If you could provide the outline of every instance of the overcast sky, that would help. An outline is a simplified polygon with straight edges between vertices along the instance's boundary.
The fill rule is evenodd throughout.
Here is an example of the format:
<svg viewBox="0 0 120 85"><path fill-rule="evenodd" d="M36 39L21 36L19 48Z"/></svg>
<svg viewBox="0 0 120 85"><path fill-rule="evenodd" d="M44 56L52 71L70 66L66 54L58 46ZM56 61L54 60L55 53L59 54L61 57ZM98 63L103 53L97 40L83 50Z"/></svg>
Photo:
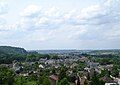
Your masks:
<svg viewBox="0 0 120 85"><path fill-rule="evenodd" d="M120 0L0 0L0 45L3 46L1 45L13 46L22 47L29 50L30 49L112 49L112 48L116 49L120 48Z"/></svg>

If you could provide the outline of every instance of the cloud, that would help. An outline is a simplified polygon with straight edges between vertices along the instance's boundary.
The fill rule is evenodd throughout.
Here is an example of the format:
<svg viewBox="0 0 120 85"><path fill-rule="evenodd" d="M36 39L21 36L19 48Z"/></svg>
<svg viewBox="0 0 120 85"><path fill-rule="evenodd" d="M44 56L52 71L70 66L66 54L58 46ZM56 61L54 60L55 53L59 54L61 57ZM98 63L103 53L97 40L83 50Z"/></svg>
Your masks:
<svg viewBox="0 0 120 85"><path fill-rule="evenodd" d="M71 9L70 11L64 12L57 8L54 8L56 7L46 9L37 5L30 5L25 8L24 9L24 10L20 12L20 20L16 21L17 22L9 27L5 27L8 28L9 32L4 32L4 37L7 39L6 35L7 36L11 37L11 40L17 39L19 41L23 42L23 43L27 41L28 42L30 43L35 42L42 42L47 43L45 42L62 43L66 43L65 45L70 42L70 45L72 45L76 42L79 46L79 42L83 44L84 45L88 43L93 44L99 43L101 47L103 45L98 42L101 41L103 42L101 43L107 43L107 41L110 41L120 39L120 32L119 28L120 20L120 13L119 9L120 5L119 6L120 2L119 0L105 0L100 4L96 4L88 7L81 10L78 9L74 10ZM4 30L3 29L6 25L6 24L3 19L2 22L0 20L0 29ZM3 22L5 26L3 28Z"/></svg>
<svg viewBox="0 0 120 85"><path fill-rule="evenodd" d="M72 24L76 26L84 27L86 31L87 32L83 35L78 35L74 34L75 35L77 35L73 37L77 37L79 36L79 39L90 40L92 39L97 40L103 40L112 38L113 39L119 39L119 35L120 29L119 31L120 17L120 9L119 11L120 5L120 1L118 0L109 0L105 1L101 4L92 5L92 6L82 9L80 13L76 12L77 13L76 17L74 16L69 16L70 18L68 21L68 23ZM114 29L117 28L116 30Z"/></svg>
<svg viewBox="0 0 120 85"><path fill-rule="evenodd" d="M8 4L4 2L0 2L0 31L6 31L7 30L6 27L6 22L5 15L7 14L8 10Z"/></svg>
<svg viewBox="0 0 120 85"><path fill-rule="evenodd" d="M80 25L84 24L82 25L97 25L108 24L113 23L120 22L120 16L119 18L120 14L119 8L120 6L119 7L120 2L119 0L109 0L105 1L105 2L101 4L93 5L89 7L82 9L81 14L76 17L74 21L76 21L76 24Z"/></svg>
<svg viewBox="0 0 120 85"><path fill-rule="evenodd" d="M62 16L62 13L59 8L54 7L50 8L50 9L45 11L44 14L45 16L53 18L58 18Z"/></svg>
<svg viewBox="0 0 120 85"><path fill-rule="evenodd" d="M41 9L42 8L36 5L29 5L29 6L24 9L24 10L20 15L23 17L30 17L28 18L36 16L39 14L40 14Z"/></svg>
<svg viewBox="0 0 120 85"><path fill-rule="evenodd" d="M70 30L71 30L71 32L71 36L69 33L68 36L69 38L73 38L74 36L74 39L82 38L83 39L99 39L105 37L103 36L107 34L104 33L109 31L107 30L111 30L114 28L109 26L110 25L115 25L119 23L120 19L119 14L120 16L119 5L120 1L116 0L106 0L108 1L104 1L102 4L98 4L90 6L81 10L73 10L66 12L62 12L57 8L54 7L46 10L47 9L43 9L43 8L36 5L30 5L23 10L23 12L21 12L21 19L18 23L18 26L16 26L20 29L28 31L32 30L36 32L37 29L37 31L43 29L47 32L46 30L52 30L54 33L54 30L61 31L58 29L64 28L62 32L62 35L66 30L68 31ZM69 27L69 28L65 28L65 27ZM74 29L72 31L71 28ZM76 38L77 37L79 38Z"/></svg>
<svg viewBox="0 0 120 85"><path fill-rule="evenodd" d="M62 16L58 9L54 8L54 7L47 10L41 10L44 9L39 6L35 5L30 5L26 7L20 14L21 18L20 19L16 24L17 25L19 25L15 27L20 27L21 29L30 30L46 29L52 29L59 28L60 24L63 23L63 19L60 17Z"/></svg>
<svg viewBox="0 0 120 85"><path fill-rule="evenodd" d="M3 2L0 2L0 15L6 14L8 9L8 7L7 3Z"/></svg>
<svg viewBox="0 0 120 85"><path fill-rule="evenodd" d="M67 22L74 25L100 25L113 23L120 22L120 9L119 11L120 5L119 6L120 2L119 0L104 0L102 3L90 6L86 8L84 8L81 10L72 11L66 14L64 14L64 18L66 21Z"/></svg>

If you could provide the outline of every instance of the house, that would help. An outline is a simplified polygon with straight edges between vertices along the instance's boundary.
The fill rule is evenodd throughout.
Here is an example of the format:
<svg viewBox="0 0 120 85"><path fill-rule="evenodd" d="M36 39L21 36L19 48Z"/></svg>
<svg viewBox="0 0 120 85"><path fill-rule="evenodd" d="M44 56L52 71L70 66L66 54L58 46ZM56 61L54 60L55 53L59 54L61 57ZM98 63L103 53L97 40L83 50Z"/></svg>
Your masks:
<svg viewBox="0 0 120 85"><path fill-rule="evenodd" d="M14 60L13 63L13 69L15 69L15 70L19 68L20 66L18 61L16 60Z"/></svg>
<svg viewBox="0 0 120 85"><path fill-rule="evenodd" d="M52 85L56 85L56 84L58 80L58 76L53 74L54 75L49 76L49 80L51 84Z"/></svg>
<svg viewBox="0 0 120 85"><path fill-rule="evenodd" d="M84 84L86 80L83 76L80 81L80 85L84 85Z"/></svg>
<svg viewBox="0 0 120 85"><path fill-rule="evenodd" d="M45 67L41 64L40 63L39 68L43 69Z"/></svg>
<svg viewBox="0 0 120 85"><path fill-rule="evenodd" d="M101 66L105 69L111 71L112 70L113 64L109 64L111 65L107 65Z"/></svg>
<svg viewBox="0 0 120 85"><path fill-rule="evenodd" d="M55 60L50 59L52 60L48 60L44 63L47 64L55 64Z"/></svg>
<svg viewBox="0 0 120 85"><path fill-rule="evenodd" d="M83 57L78 60L81 62L88 62L90 60L86 57Z"/></svg>
<svg viewBox="0 0 120 85"><path fill-rule="evenodd" d="M90 69L91 68L97 68L100 64L99 63L89 62Z"/></svg>
<svg viewBox="0 0 120 85"><path fill-rule="evenodd" d="M87 67L84 68L85 71L89 71L91 69Z"/></svg>
<svg viewBox="0 0 120 85"><path fill-rule="evenodd" d="M78 80L78 76L74 73L73 73L69 75L69 78L72 83L75 83L76 80Z"/></svg>
<svg viewBox="0 0 120 85"><path fill-rule="evenodd" d="M19 75L25 76L23 77L28 77L30 75L27 73L22 73Z"/></svg>
<svg viewBox="0 0 120 85"><path fill-rule="evenodd" d="M111 78L106 75L107 76L105 76L99 79L107 83L115 83L115 81Z"/></svg>
<svg viewBox="0 0 120 85"><path fill-rule="evenodd" d="M42 58L39 60L39 64L40 63L44 64L47 60L47 59Z"/></svg>
<svg viewBox="0 0 120 85"><path fill-rule="evenodd" d="M70 67L70 68L74 68L80 65L76 64L78 63L73 63Z"/></svg>
<svg viewBox="0 0 120 85"><path fill-rule="evenodd" d="M120 84L114 83L105 83L105 85L118 85Z"/></svg>

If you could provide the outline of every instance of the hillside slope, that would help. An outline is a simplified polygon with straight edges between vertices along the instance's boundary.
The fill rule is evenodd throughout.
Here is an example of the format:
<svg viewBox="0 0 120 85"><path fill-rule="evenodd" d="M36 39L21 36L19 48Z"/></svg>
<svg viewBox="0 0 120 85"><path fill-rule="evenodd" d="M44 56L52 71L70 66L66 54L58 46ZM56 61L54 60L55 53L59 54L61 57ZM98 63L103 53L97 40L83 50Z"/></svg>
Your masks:
<svg viewBox="0 0 120 85"><path fill-rule="evenodd" d="M23 48L16 47L6 46L0 46L0 53L13 54L19 54L26 55L28 52Z"/></svg>
<svg viewBox="0 0 120 85"><path fill-rule="evenodd" d="M23 48L16 47L6 46L0 46L0 64L9 64L13 62L14 60L21 61L25 60L25 56L29 53Z"/></svg>

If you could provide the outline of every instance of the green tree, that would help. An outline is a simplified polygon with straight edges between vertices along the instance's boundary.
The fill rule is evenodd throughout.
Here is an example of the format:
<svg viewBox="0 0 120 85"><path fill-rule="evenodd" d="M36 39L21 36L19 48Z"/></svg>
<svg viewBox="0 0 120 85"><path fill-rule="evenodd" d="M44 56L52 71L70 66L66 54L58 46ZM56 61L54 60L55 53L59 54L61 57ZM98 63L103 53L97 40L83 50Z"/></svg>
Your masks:
<svg viewBox="0 0 120 85"><path fill-rule="evenodd" d="M95 72L91 79L90 85L105 85L105 82L104 81L100 81L98 75L95 73L97 72Z"/></svg>
<svg viewBox="0 0 120 85"><path fill-rule="evenodd" d="M59 85L69 85L69 83L67 79L68 78L64 78L60 81Z"/></svg>
<svg viewBox="0 0 120 85"><path fill-rule="evenodd" d="M8 68L4 66L0 66L0 85L5 85L3 84L8 85L12 85L13 83L15 74L14 71L13 71Z"/></svg>
<svg viewBox="0 0 120 85"><path fill-rule="evenodd" d="M26 85L27 81L27 79L23 76L19 76L15 78L15 80L14 85Z"/></svg>
<svg viewBox="0 0 120 85"><path fill-rule="evenodd" d="M103 70L102 70L100 75L99 73L99 77L110 76L110 72L107 70Z"/></svg>
<svg viewBox="0 0 120 85"><path fill-rule="evenodd" d="M43 85L51 85L47 77L46 76L43 80Z"/></svg>
<svg viewBox="0 0 120 85"><path fill-rule="evenodd" d="M64 67L61 67L59 76L59 80L61 80L66 77L66 67L62 66Z"/></svg>
<svg viewBox="0 0 120 85"><path fill-rule="evenodd" d="M30 81L36 81L38 77L36 73L32 74L28 77L29 82Z"/></svg>
<svg viewBox="0 0 120 85"><path fill-rule="evenodd" d="M99 80L95 71L94 70L94 75L92 76L90 85L98 85L99 84Z"/></svg>
<svg viewBox="0 0 120 85"><path fill-rule="evenodd" d="M119 76L119 71L117 67L117 66L114 65L111 72L112 76L117 77Z"/></svg>

